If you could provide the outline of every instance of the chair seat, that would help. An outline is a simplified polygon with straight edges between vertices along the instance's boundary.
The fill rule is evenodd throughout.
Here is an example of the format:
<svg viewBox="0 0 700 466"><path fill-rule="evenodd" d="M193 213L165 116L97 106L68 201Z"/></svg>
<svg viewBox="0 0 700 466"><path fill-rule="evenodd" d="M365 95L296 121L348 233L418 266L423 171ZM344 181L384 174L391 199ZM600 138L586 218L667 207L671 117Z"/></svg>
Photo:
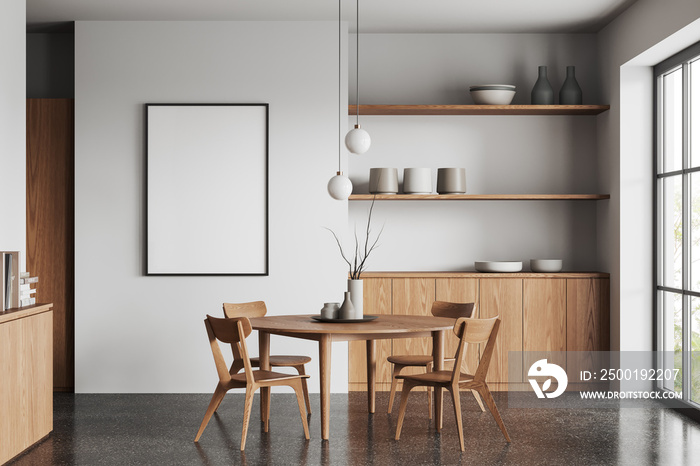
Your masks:
<svg viewBox="0 0 700 466"><path fill-rule="evenodd" d="M406 366L425 366L433 361L433 356L429 355L394 355L386 358L391 363L398 364ZM454 358L445 358L443 361L447 362L454 361Z"/></svg>
<svg viewBox="0 0 700 466"><path fill-rule="evenodd" d="M399 379L411 380L423 383L424 384L449 384L452 379L452 371L444 371L435 371L412 375L399 375L395 377ZM474 376L470 374L460 373L460 383L473 380Z"/></svg>
<svg viewBox="0 0 700 466"><path fill-rule="evenodd" d="M270 355L269 358L271 366L284 367L290 367L305 364L311 362L311 357L299 355ZM260 367L259 357L250 358L251 365L254 367Z"/></svg>
<svg viewBox="0 0 700 466"><path fill-rule="evenodd" d="M256 382L270 382L284 380L288 380L300 378L310 378L306 375L288 374L277 372L262 370L256 370L252 372ZM231 376L231 379L235 381L245 383L246 381L246 376L244 371L239 373Z"/></svg>

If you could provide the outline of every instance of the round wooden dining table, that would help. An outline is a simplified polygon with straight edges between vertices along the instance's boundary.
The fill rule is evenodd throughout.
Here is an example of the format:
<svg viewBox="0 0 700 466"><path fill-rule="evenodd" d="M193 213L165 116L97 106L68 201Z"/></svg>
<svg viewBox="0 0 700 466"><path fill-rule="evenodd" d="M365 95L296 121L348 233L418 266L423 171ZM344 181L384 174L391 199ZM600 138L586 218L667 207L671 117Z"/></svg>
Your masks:
<svg viewBox="0 0 700 466"><path fill-rule="evenodd" d="M251 326L259 332L259 347L260 369L269 371L270 338L271 334L317 341L319 345L319 353L322 439L329 440L330 419L331 343L339 341L366 340L367 356L368 412L375 413L375 383L376 367L375 340L405 338L432 337L434 371L443 369L445 331L453 329L455 319L427 316L399 315L379 315L377 319L365 322L351 323L320 322L312 319L310 315L283 315L250 318ZM442 390L435 389L434 393L435 405L435 425L438 430L442 425ZM261 413L266 413L270 402L270 388L263 388L261 392ZM265 422L264 430L268 429L266 416L262 415Z"/></svg>

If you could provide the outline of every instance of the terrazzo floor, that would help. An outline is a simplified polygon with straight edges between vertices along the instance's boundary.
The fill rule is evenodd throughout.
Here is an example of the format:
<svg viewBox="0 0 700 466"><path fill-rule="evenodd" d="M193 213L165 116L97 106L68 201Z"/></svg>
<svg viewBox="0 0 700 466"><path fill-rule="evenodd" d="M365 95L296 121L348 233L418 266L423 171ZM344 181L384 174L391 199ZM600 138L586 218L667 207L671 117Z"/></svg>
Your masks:
<svg viewBox="0 0 700 466"><path fill-rule="evenodd" d="M331 439L323 442L320 437L319 394L311 395L312 413L309 417L311 441L304 439L295 398L291 394L273 393L269 434L262 432L257 394L244 454L239 450L244 397L242 393L229 392L197 445L193 440L210 398L209 394L56 394L54 400L54 430L48 438L10 463L17 466L70 465L398 465L404 466L469 464L488 465L685 465L700 464L700 424L654 402L640 408L596 409L508 409L506 393L493 393L513 441L507 444L489 412L481 413L471 396L461 395L467 450L460 453L453 408L449 396L445 396L444 427L439 435L428 419L424 395L412 393L400 441L394 440L398 406L397 401L393 414L386 414L387 392L377 393L377 414L367 414L366 393L335 394L331 396Z"/></svg>

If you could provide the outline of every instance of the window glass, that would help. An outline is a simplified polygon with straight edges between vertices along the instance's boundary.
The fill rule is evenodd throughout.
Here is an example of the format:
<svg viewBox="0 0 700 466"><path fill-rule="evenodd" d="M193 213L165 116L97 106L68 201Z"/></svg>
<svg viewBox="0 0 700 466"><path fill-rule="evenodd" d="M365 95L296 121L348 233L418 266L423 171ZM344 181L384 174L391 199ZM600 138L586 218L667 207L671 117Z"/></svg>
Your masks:
<svg viewBox="0 0 700 466"><path fill-rule="evenodd" d="M663 172L669 172L683 169L682 162L683 149L682 138L683 125L682 120L683 116L682 101L683 94L682 90L683 74L682 69L680 68L663 77L662 129L663 147Z"/></svg>

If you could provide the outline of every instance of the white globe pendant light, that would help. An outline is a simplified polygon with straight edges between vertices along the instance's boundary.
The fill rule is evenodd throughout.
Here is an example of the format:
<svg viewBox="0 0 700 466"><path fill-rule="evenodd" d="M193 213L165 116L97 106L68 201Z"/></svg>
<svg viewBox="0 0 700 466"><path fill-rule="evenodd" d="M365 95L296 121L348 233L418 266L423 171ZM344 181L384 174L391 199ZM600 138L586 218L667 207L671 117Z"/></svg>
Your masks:
<svg viewBox="0 0 700 466"><path fill-rule="evenodd" d="M341 121L340 117L341 103L341 0L338 0L338 76L338 99L339 103L338 146L338 170L335 176L330 179L327 185L327 190L331 197L337 200L347 200L352 192L352 183L348 177L344 176L341 170L341 161L342 143L340 142L341 130Z"/></svg>
<svg viewBox="0 0 700 466"><path fill-rule="evenodd" d="M337 200L347 200L352 192L353 185L349 178L343 175L341 171L338 171L336 175L329 180L327 188L329 193L331 197Z"/></svg>
<svg viewBox="0 0 700 466"><path fill-rule="evenodd" d="M346 146L351 153L358 154L364 154L370 148L371 142L371 138L368 132L361 128L359 124L355 124L355 128L348 132L345 138L345 142Z"/></svg>
<svg viewBox="0 0 700 466"><path fill-rule="evenodd" d="M362 129L359 123L359 33L359 0L356 0L357 9L356 12L356 107L356 123L353 129L348 132L345 138L345 144L348 150L354 154L364 154L369 150L371 143L371 138L369 134L366 130Z"/></svg>

